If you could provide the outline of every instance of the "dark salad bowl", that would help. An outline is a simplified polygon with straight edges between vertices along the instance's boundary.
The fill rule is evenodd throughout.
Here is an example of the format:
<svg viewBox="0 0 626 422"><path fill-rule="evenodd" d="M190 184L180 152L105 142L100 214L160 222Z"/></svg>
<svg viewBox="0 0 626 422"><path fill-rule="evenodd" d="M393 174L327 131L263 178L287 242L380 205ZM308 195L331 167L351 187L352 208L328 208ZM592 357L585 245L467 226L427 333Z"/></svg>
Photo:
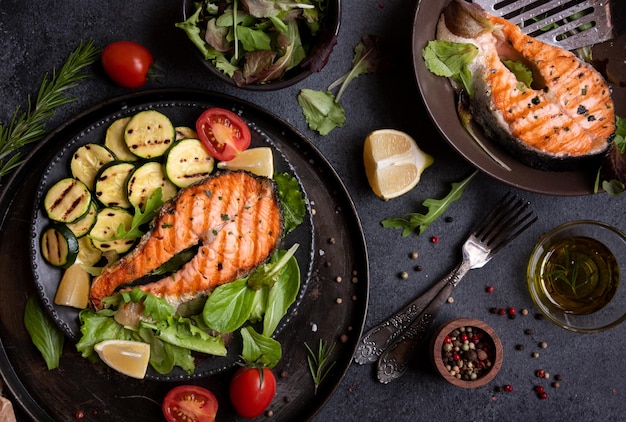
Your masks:
<svg viewBox="0 0 626 422"><path fill-rule="evenodd" d="M271 91L286 88L303 80L313 73L321 71L327 63L336 44L340 26L341 14L341 7L340 0L326 0L325 7L320 23L320 27L314 36L306 31L301 30L300 35L302 44L306 50L307 56L296 66L288 70L278 78L265 82L247 82L240 78L233 78L216 67L211 60L207 60L196 45L191 40L189 43L195 54L214 76L227 84L251 91ZM187 21L197 10L197 3L193 0L183 0L183 21Z"/></svg>

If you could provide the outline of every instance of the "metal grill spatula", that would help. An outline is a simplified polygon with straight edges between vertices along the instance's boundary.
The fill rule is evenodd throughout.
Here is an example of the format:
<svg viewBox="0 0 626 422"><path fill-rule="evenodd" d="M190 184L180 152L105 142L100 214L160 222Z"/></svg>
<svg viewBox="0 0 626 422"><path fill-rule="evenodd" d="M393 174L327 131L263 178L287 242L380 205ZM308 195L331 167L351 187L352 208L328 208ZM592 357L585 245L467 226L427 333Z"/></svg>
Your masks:
<svg viewBox="0 0 626 422"><path fill-rule="evenodd" d="M542 41L568 50L572 50L606 41L616 37L624 33L626 26L626 2L622 0L472 0L491 14L502 17L518 25L525 33Z"/></svg>

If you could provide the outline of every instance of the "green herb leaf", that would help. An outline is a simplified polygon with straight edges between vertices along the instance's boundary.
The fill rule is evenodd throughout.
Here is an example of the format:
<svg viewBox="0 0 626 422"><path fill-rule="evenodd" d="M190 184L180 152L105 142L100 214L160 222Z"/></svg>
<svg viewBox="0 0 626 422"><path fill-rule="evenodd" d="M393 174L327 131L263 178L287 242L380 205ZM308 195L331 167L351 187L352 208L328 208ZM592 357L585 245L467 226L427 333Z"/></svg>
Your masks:
<svg viewBox="0 0 626 422"><path fill-rule="evenodd" d="M215 289L206 301L203 311L203 319L206 324L217 332L224 333L228 333L232 332L243 325L248 319L251 313L255 294L254 290L247 288L247 279L241 279L230 283L222 285Z"/></svg>
<svg viewBox="0 0 626 422"><path fill-rule="evenodd" d="M141 229L142 226L152 221L163 204L162 197L162 192L161 188L157 188L151 196L147 199L145 206L145 210L142 211L139 207L134 206L134 214L132 219L131 226L127 231L122 223L118 227L115 236L111 239L105 239L108 240L135 239L141 237L144 233Z"/></svg>
<svg viewBox="0 0 626 422"><path fill-rule="evenodd" d="M8 126L0 124L0 179L8 174L22 163L21 149L30 144L38 142L44 138L46 134L44 123L54 115L56 108L76 100L66 95L67 91L76 86L78 82L90 75L81 73L85 68L93 63L101 50L95 47L92 40L85 44L81 43L68 57L65 63L57 73L54 69L50 78L47 73L43 79L36 99L33 103L29 95L28 100L28 109L21 113L20 108L16 109Z"/></svg>
<svg viewBox="0 0 626 422"><path fill-rule="evenodd" d="M325 136L336 127L342 127L346 120L345 112L342 106L336 100L333 94L328 91L317 91L309 89L301 89L299 94L297 100L302 110L308 125L312 130L316 130L323 136Z"/></svg>
<svg viewBox="0 0 626 422"><path fill-rule="evenodd" d="M306 211L306 202L297 179L293 176L287 173L274 173L274 180L277 186L283 214L284 226L284 235L288 234L300 225L303 221Z"/></svg>
<svg viewBox="0 0 626 422"><path fill-rule="evenodd" d="M427 199L422 203L428 210L427 214L413 213L407 214L402 218L389 218L385 219L381 222L382 226L386 228L401 229L403 238L412 234L421 235L429 226L433 222L443 214L452 203L460 198L464 190L469 184L472 179L479 173L476 171L461 182L453 183L451 190L445 198L441 199Z"/></svg>
<svg viewBox="0 0 626 422"><path fill-rule="evenodd" d="M241 329L241 333L243 340L242 358L249 364L265 367L272 368L279 362L282 356L282 348L279 342L271 338L257 333L252 327L248 326Z"/></svg>
<svg viewBox="0 0 626 422"><path fill-rule="evenodd" d="M434 75L451 78L463 87L472 98L474 94L474 88L471 82L471 73L468 67L473 61L478 53L478 49L475 45L467 43L457 43L448 41L436 40L431 40L422 51L422 57L424 58L426 66Z"/></svg>
<svg viewBox="0 0 626 422"><path fill-rule="evenodd" d="M526 87L530 88L533 81L533 77L532 72L529 68L520 61L508 60L502 60L503 64L513 73L518 81L523 83Z"/></svg>
<svg viewBox="0 0 626 422"><path fill-rule="evenodd" d="M59 364L64 342L64 335L55 324L52 323L41 307L36 297L30 296L26 304L24 314L24 323L33 343L40 352L46 363L49 370L57 368Z"/></svg>
<svg viewBox="0 0 626 422"><path fill-rule="evenodd" d="M176 317L171 316L166 320L157 324L157 337L161 340L167 343L186 349L216 356L225 356L227 352L222 338L210 335L205 331L196 326L190 318Z"/></svg>
<svg viewBox="0 0 626 422"><path fill-rule="evenodd" d="M334 351L335 343L333 343L329 346L327 342L321 339L320 339L317 352L316 354L305 341L305 346L309 353L307 360L314 383L315 387L314 393L317 394L318 388L329 373L335 363L334 361L329 363L328 361Z"/></svg>
<svg viewBox="0 0 626 422"><path fill-rule="evenodd" d="M269 262L258 267L250 276L247 281L247 286L253 290L257 290L264 286L271 288L277 283L281 274L288 264L300 245L296 243L287 251L276 251L273 255Z"/></svg>
<svg viewBox="0 0 626 422"><path fill-rule="evenodd" d="M265 313L263 320L263 335L270 337L277 327L280 321L285 315L288 309L295 301L300 288L300 271L297 260L288 252L278 251L272 259L278 259L279 263L286 255L290 255L286 262L277 275L277 279L275 283L269 291Z"/></svg>

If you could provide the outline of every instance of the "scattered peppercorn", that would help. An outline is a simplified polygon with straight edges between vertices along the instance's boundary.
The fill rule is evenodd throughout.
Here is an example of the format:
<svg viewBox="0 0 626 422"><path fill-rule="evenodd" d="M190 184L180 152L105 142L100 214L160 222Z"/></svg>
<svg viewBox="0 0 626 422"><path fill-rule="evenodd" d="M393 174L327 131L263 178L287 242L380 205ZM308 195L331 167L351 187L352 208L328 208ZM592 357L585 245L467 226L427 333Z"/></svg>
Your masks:
<svg viewBox="0 0 626 422"><path fill-rule="evenodd" d="M515 315L516 313L516 308L512 307L510 307L507 309L507 313L510 315Z"/></svg>
<svg viewBox="0 0 626 422"><path fill-rule="evenodd" d="M332 237L328 239L328 243L331 244L331 245L336 243L336 239L333 237Z"/></svg>
<svg viewBox="0 0 626 422"><path fill-rule="evenodd" d="M525 316L526 315L529 313L528 309L524 308L521 311L520 310L521 314Z"/></svg>
<svg viewBox="0 0 626 422"><path fill-rule="evenodd" d="M399 275L400 278L404 280L408 279L409 275L406 271L402 271Z"/></svg>
<svg viewBox="0 0 626 422"><path fill-rule="evenodd" d="M336 301L337 304L341 304L342 302L342 298L337 298Z"/></svg>
<svg viewBox="0 0 626 422"><path fill-rule="evenodd" d="M417 259L419 255L418 252L414 251L409 254L409 258L415 260L413 259Z"/></svg>
<svg viewBox="0 0 626 422"><path fill-rule="evenodd" d="M449 223L453 221L453 217L450 216L446 216L444 221L447 223Z"/></svg>
<svg viewBox="0 0 626 422"><path fill-rule="evenodd" d="M554 376L556 377L554 377L556 381L562 381L563 378L562 375L558 374L556 375Z"/></svg>
<svg viewBox="0 0 626 422"><path fill-rule="evenodd" d="M337 283L341 283L342 282L342 278L341 276L337 276L335 279L335 280Z"/></svg>
<svg viewBox="0 0 626 422"><path fill-rule="evenodd" d="M80 419L84 418L84 412L81 410L77 411L76 411L74 416L75 416L76 419Z"/></svg>
<svg viewBox="0 0 626 422"><path fill-rule="evenodd" d="M547 343L544 341L543 341L539 343L538 346L543 349L547 348Z"/></svg>
<svg viewBox="0 0 626 422"><path fill-rule="evenodd" d="M289 403L291 400L292 399L288 396L284 396L283 398L283 402L285 403Z"/></svg>
<svg viewBox="0 0 626 422"><path fill-rule="evenodd" d="M266 415L267 417L271 417L273 416L273 412L271 409L266 411Z"/></svg>
<svg viewBox="0 0 626 422"><path fill-rule="evenodd" d="M551 384L553 388L558 388L560 387L560 383L556 381Z"/></svg>
<svg viewBox="0 0 626 422"><path fill-rule="evenodd" d="M422 271L422 266L420 265L418 265L414 267L415 271Z"/></svg>
<svg viewBox="0 0 626 422"><path fill-rule="evenodd" d="M535 386L534 389L535 392L540 393L544 392L545 391L543 386Z"/></svg>
<svg viewBox="0 0 626 422"><path fill-rule="evenodd" d="M512 385L508 384L504 386L504 390L508 392L512 392L513 390L513 389Z"/></svg>
<svg viewBox="0 0 626 422"><path fill-rule="evenodd" d="M536 358L540 357L539 356L539 353L537 352L532 352L531 357Z"/></svg>
<svg viewBox="0 0 626 422"><path fill-rule="evenodd" d="M525 349L525 346L522 344L518 344L515 346L516 350L520 350L521 351Z"/></svg>
<svg viewBox="0 0 626 422"><path fill-rule="evenodd" d="M536 314L535 315L535 319L539 320L543 320L544 318L543 314L538 313Z"/></svg>
<svg viewBox="0 0 626 422"><path fill-rule="evenodd" d="M506 310L503 308L499 308L497 312L499 316L500 315L504 315L506 314Z"/></svg>
<svg viewBox="0 0 626 422"><path fill-rule="evenodd" d="M544 378L545 376L545 371L542 369L540 369L535 372L536 377L540 378Z"/></svg>
<svg viewBox="0 0 626 422"><path fill-rule="evenodd" d="M439 241L439 237L437 236L432 236L430 240L431 240L432 243L438 243Z"/></svg>
<svg viewBox="0 0 626 422"><path fill-rule="evenodd" d="M525 331L524 329L524 334L529 335L533 335L534 333L535 332L531 329L526 329Z"/></svg>
<svg viewBox="0 0 626 422"><path fill-rule="evenodd" d="M489 313L494 314L496 314L498 312L498 308L494 307L490 307L489 309Z"/></svg>
<svg viewBox="0 0 626 422"><path fill-rule="evenodd" d="M494 287L492 286L487 286L485 290L488 293L492 293L494 291Z"/></svg>
<svg viewBox="0 0 626 422"><path fill-rule="evenodd" d="M544 391L540 393L538 393L538 397L543 400L547 399L548 397L547 393Z"/></svg>
<svg viewBox="0 0 626 422"><path fill-rule="evenodd" d="M449 297L448 297L447 301L448 303L452 303L454 302L454 298L451 296Z"/></svg>
<svg viewBox="0 0 626 422"><path fill-rule="evenodd" d="M340 337L341 344L342 343L347 343L348 341L348 336L346 334L342 334Z"/></svg>

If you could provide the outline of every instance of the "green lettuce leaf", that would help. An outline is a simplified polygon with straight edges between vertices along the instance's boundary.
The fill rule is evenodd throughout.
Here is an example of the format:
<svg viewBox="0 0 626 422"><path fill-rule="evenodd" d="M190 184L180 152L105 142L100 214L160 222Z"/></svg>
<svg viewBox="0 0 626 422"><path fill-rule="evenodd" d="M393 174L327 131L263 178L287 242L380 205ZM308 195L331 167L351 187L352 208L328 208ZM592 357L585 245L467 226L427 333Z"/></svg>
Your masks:
<svg viewBox="0 0 626 422"><path fill-rule="evenodd" d="M54 323L50 320L41 307L36 297L30 296L26 304L24 314L24 323L33 343L40 352L49 370L57 368L59 364L64 342L64 335Z"/></svg>
<svg viewBox="0 0 626 422"><path fill-rule="evenodd" d="M345 112L342 106L336 100L333 94L328 91L317 91L309 89L302 89L298 95L297 100L302 110L308 125L313 130L317 131L324 136L337 127L342 127L346 120Z"/></svg>
<svg viewBox="0 0 626 422"><path fill-rule="evenodd" d="M463 87L468 94L473 98L474 90L472 82L472 77L468 67L473 61L478 53L478 49L475 45L467 43L456 43L448 41L436 40L431 40L422 51L422 56L429 71L438 76L451 78Z"/></svg>

